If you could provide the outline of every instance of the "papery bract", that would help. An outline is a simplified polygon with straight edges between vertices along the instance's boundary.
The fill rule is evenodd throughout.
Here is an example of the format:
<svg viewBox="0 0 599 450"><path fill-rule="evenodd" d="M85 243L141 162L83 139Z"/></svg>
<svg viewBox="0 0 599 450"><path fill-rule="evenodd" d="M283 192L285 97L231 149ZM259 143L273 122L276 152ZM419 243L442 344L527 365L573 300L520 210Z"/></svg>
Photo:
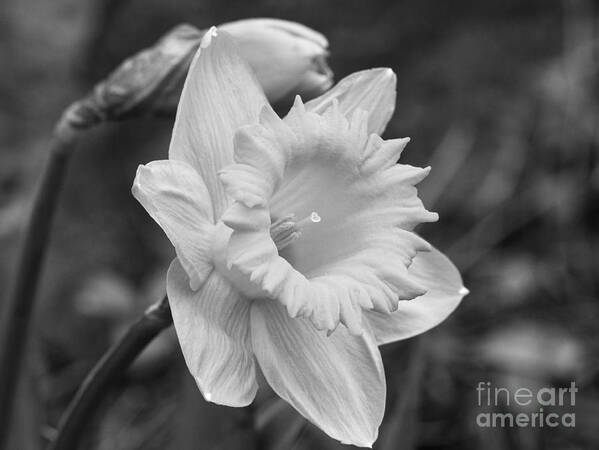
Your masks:
<svg viewBox="0 0 599 450"><path fill-rule="evenodd" d="M188 366L206 400L240 407L253 401L256 390L256 362L273 390L334 439L360 446L370 446L376 439L384 410L386 386L378 345L422 333L444 320L466 295L459 274L449 260L412 231L417 224L437 220L436 214L427 212L418 198L415 186L429 171L396 163L408 139L383 140L379 136L391 116L395 100L395 76L390 69L374 69L351 75L323 96L304 105L299 98L284 120L275 115L251 72L226 34L212 30L205 37L188 74L174 127L168 161L155 161L139 168L132 192L171 239L177 254L167 275L167 289L177 333Z"/></svg>

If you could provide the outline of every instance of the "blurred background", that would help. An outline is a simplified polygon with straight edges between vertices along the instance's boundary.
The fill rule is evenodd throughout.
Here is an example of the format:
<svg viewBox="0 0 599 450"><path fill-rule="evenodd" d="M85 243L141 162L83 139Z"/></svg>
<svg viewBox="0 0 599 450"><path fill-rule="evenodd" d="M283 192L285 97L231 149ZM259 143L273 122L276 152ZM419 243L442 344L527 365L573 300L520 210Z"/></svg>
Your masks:
<svg viewBox="0 0 599 450"><path fill-rule="evenodd" d="M441 213L440 223L421 227L420 233L455 260L471 293L448 321L422 337L382 347L389 390L387 412L375 449L599 449L599 275L598 64L597 6L590 0L466 0L442 1L243 0L53 0L5 0L0 5L0 266L0 302L14 274L15 260L31 199L45 161L51 127L66 106L83 95L125 57L150 44L175 25L185 21L201 28L245 17L266 16L299 21L325 34L330 40L331 62L337 80L356 70L379 66L393 67L399 77L397 111L386 133L388 137L410 136L412 140L402 158L405 163L433 166L432 174L419 187L426 206ZM14 426L14 449L36 449L53 436L58 419L88 370L131 321L164 293L164 274L173 253L168 240L129 193L137 164L166 157L172 122L167 119L146 119L102 126L86 134L70 166L39 291L39 297ZM342 448L263 388L253 408L237 410L206 404L192 383L171 330L151 345L107 397L82 449L238 449L250 447L280 449L331 449ZM476 386L481 380L512 389L577 384L576 428L480 428L475 416L484 410L477 403ZM520 412L512 404L496 406L502 412Z"/></svg>

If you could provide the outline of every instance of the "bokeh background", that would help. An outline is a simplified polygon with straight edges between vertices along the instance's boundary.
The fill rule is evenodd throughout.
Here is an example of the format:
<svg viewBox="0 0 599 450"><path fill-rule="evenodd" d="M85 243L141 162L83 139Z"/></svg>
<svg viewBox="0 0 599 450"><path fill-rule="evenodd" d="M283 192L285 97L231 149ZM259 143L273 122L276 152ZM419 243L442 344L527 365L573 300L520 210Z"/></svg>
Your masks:
<svg viewBox="0 0 599 450"><path fill-rule="evenodd" d="M426 205L440 213L440 223L422 227L419 231L457 263L471 292L448 322L419 338L383 347L389 390L387 411L376 449L599 449L599 300L599 224L597 6L590 0L469 0L439 1L259 0L255 1L189 0L3 0L0 9L0 300L12 278L23 225L44 163L51 127L67 104L82 96L125 57L148 45L177 23L187 22L201 28L244 17L267 16L299 21L326 34L330 41L331 65L338 79L356 70L379 66L391 66L399 76L397 110L386 136L412 136L402 161L434 168L419 190ZM129 193L137 164L166 157L171 120L147 119L102 126L86 134L70 166L45 267L27 359L27 370L18 394L18 417L13 428L15 450L35 449L52 437L60 414L93 363L137 315L164 294L164 274L173 252L166 238ZM171 330L154 343L119 381L104 402L82 449L332 449L341 448L264 389L253 408L234 410L206 404L194 387ZM510 388L578 385L575 428L479 428L474 420L479 411L475 389L479 380ZM519 412L511 406L499 405L497 410Z"/></svg>

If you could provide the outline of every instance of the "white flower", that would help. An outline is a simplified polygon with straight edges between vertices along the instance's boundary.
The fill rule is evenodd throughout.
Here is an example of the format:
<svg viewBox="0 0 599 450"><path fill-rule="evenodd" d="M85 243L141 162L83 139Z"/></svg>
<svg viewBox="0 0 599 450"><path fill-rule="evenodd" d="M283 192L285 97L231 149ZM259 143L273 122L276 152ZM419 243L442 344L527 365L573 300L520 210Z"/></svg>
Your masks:
<svg viewBox="0 0 599 450"><path fill-rule="evenodd" d="M282 120L272 111L261 88L225 33L212 30L205 36L188 75L179 106L167 161L155 161L139 168L132 191L173 242L177 255L167 275L167 289L176 329L188 367L206 399L223 405L244 406L253 401L256 391L256 363L275 392L334 439L361 446L369 446L375 441L384 411L386 388L382 361L377 345L422 333L444 320L466 294L459 273L448 259L411 231L418 223L434 221L438 216L425 210L414 187L429 171L396 163L408 139L383 140L379 137L391 115L395 104L395 76L390 69L375 69L352 74L323 96L303 105L299 97L289 114Z"/></svg>
<svg viewBox="0 0 599 450"><path fill-rule="evenodd" d="M259 18L241 20L220 25L219 30L231 34L236 40L240 53L255 71L258 81L263 88L268 99L273 103L288 97L291 93L311 98L321 94L332 86L332 72L326 63L328 52L328 42L325 36L299 23L277 19Z"/></svg>

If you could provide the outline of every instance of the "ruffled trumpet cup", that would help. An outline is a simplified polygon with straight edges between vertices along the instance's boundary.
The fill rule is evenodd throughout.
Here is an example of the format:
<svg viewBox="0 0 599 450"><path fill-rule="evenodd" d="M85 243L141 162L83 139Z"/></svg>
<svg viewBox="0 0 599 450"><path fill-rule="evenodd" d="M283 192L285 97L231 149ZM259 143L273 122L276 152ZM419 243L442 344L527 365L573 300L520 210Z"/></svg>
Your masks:
<svg viewBox="0 0 599 450"><path fill-rule="evenodd" d="M256 396L256 363L275 392L331 437L353 445L370 446L376 439L384 410L386 388L382 361L377 345L407 338L427 330L444 320L466 295L459 273L448 259L412 231L417 224L438 219L418 199L415 185L428 174L428 170L395 163L409 139L382 140L379 136L392 114L395 101L395 76L390 69L375 69L350 75L324 95L304 105L299 98L283 120L274 113L251 72L226 34L212 30L206 35L190 69L181 98L167 161L155 161L139 168L132 192L172 240L177 255L167 275L167 289L177 333L189 369L206 399L224 405L245 406Z"/></svg>

